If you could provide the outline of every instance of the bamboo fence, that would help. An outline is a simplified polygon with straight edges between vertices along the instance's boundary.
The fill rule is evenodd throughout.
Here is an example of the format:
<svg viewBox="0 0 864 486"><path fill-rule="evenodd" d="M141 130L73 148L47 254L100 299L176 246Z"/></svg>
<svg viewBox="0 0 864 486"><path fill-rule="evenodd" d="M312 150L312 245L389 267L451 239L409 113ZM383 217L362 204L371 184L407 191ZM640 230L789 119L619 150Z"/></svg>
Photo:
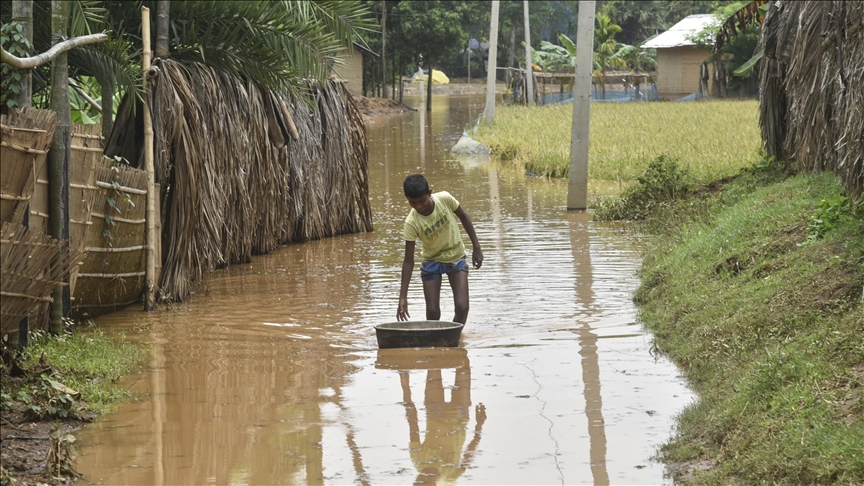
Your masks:
<svg viewBox="0 0 864 486"><path fill-rule="evenodd" d="M259 86L196 63L181 64L165 59L156 61L149 74L153 86L150 91L155 137L155 171L162 188L163 268L159 284L163 299L184 300L190 293L192 284L201 280L205 273L224 265L249 261L253 255L267 253L284 244L373 229L368 196L366 133L359 112L343 84L332 80L320 86L309 84L309 104L290 95L262 90ZM135 116L117 122L114 132L136 133ZM116 144L109 143L107 155L114 155L111 147L129 145L119 140Z"/></svg>
<svg viewBox="0 0 864 486"><path fill-rule="evenodd" d="M795 160L802 171L810 172L829 170L837 172L843 180L846 191L854 200L861 200L864 189L864 81L864 2L828 1L782 1L770 3L762 28L760 43L765 50L760 69L760 123L767 153L780 159Z"/></svg>
<svg viewBox="0 0 864 486"><path fill-rule="evenodd" d="M44 166L55 129L55 115L53 111L28 108L14 109L10 114L0 116L0 131L3 135L0 139L0 155L2 159L0 166L0 221L23 224L29 203L33 195L36 178Z"/></svg>
<svg viewBox="0 0 864 486"><path fill-rule="evenodd" d="M0 328L3 334L16 329L19 321L31 314L43 305L52 301L50 296L54 288L59 285L67 285L62 281L69 273L84 257L80 251L69 249L65 241L57 240L45 235L37 229L27 228L17 223L3 221L0 230L0 286Z"/></svg>
<svg viewBox="0 0 864 486"><path fill-rule="evenodd" d="M69 247L84 253L88 235L93 223L91 218L97 193L96 176L98 168L103 165L101 124L88 125L72 124L71 131L69 207ZM47 163L37 175L35 191L31 200L29 227L41 229L43 233L49 234L49 181ZM46 304L40 311L31 316L31 327L45 327L48 322L48 307ZM78 266L69 274L70 294L73 303L76 298Z"/></svg>
<svg viewBox="0 0 864 486"><path fill-rule="evenodd" d="M92 224L87 234L85 245L86 254L79 273L75 298L72 308L72 314L77 317L95 317L138 301L144 288L145 228L145 203L147 174L143 171L102 158L98 169L95 184L97 189L92 214Z"/></svg>

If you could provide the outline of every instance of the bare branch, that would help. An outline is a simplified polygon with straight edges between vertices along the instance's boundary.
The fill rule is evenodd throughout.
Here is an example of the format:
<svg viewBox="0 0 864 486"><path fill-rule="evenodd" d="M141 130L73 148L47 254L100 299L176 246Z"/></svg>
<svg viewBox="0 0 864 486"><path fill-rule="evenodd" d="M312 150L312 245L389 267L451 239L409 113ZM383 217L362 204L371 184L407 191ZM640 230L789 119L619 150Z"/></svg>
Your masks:
<svg viewBox="0 0 864 486"><path fill-rule="evenodd" d="M80 87L74 80L70 78L69 83L72 88L98 111L98 112L103 113L101 105L90 97L88 94L83 91Z"/></svg>
<svg viewBox="0 0 864 486"><path fill-rule="evenodd" d="M102 42L106 41L108 37L106 33L100 33L77 37L55 44L52 48L45 52L35 56L24 58L19 58L9 53L0 46L0 62L8 64L18 69L31 69L46 63L52 60L57 56L62 53L73 48L83 45Z"/></svg>

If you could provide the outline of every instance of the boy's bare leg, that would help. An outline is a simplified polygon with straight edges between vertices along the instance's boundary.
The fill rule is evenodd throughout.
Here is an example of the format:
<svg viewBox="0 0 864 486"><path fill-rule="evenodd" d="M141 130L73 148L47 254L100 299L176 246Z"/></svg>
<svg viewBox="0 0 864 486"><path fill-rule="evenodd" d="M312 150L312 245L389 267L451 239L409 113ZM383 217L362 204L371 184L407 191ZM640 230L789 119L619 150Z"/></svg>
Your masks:
<svg viewBox="0 0 864 486"><path fill-rule="evenodd" d="M455 315L453 321L464 324L466 323L469 310L468 273L463 271L456 271L448 274L448 279L453 293L454 299Z"/></svg>
<svg viewBox="0 0 864 486"><path fill-rule="evenodd" d="M440 320L440 301L441 279L437 279L423 282L423 287L426 304L426 320Z"/></svg>

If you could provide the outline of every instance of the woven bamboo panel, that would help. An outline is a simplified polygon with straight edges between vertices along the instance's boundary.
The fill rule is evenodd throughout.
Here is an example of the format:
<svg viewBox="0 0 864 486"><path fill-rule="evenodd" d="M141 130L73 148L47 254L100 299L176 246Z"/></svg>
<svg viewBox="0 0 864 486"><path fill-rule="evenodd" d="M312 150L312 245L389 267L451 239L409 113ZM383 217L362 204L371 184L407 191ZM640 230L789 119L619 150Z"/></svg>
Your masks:
<svg viewBox="0 0 864 486"><path fill-rule="evenodd" d="M4 334L11 330L17 329L18 322L35 311L46 302L51 302L50 294L55 286L62 285L65 277L83 258L83 253L68 248L64 242L52 238L35 229L27 228L17 223L3 222L0 231L0 286L0 328Z"/></svg>
<svg viewBox="0 0 864 486"><path fill-rule="evenodd" d="M54 111L27 108L13 110L9 115L0 115L0 156L3 162L0 166L0 221L23 223L29 201L33 194L36 176L45 164L47 154L55 129L55 115Z"/></svg>
<svg viewBox="0 0 864 486"><path fill-rule="evenodd" d="M101 128L101 123L92 125L73 124L71 136L70 183L70 248L84 252L87 242L87 237L92 224L92 215L94 207L94 202L98 192L96 184L97 170L103 164ZM77 267L70 275L70 292L74 299L78 271Z"/></svg>
<svg viewBox="0 0 864 486"><path fill-rule="evenodd" d="M98 168L96 184L98 188L92 212L92 224L87 234L86 255L78 275L72 313L76 317L93 317L113 311L138 300L144 289L146 187L147 177L146 172L123 165L116 165L103 158L102 166Z"/></svg>

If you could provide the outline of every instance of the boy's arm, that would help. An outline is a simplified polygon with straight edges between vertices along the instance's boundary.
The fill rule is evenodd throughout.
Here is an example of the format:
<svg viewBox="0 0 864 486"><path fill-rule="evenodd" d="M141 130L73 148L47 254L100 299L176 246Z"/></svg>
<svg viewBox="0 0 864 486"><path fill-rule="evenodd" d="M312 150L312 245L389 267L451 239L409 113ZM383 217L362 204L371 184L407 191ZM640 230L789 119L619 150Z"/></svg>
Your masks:
<svg viewBox="0 0 864 486"><path fill-rule="evenodd" d="M397 320L402 321L407 321L410 317L408 310L407 292L413 270L414 264L415 241L409 241L405 240L405 254L402 267L400 291L399 296L399 302L397 310Z"/></svg>
<svg viewBox="0 0 864 486"><path fill-rule="evenodd" d="M478 269L482 266L483 260L483 253L470 217L466 211L460 205L454 212L461 222L471 240L473 246L472 259L474 267Z"/></svg>

